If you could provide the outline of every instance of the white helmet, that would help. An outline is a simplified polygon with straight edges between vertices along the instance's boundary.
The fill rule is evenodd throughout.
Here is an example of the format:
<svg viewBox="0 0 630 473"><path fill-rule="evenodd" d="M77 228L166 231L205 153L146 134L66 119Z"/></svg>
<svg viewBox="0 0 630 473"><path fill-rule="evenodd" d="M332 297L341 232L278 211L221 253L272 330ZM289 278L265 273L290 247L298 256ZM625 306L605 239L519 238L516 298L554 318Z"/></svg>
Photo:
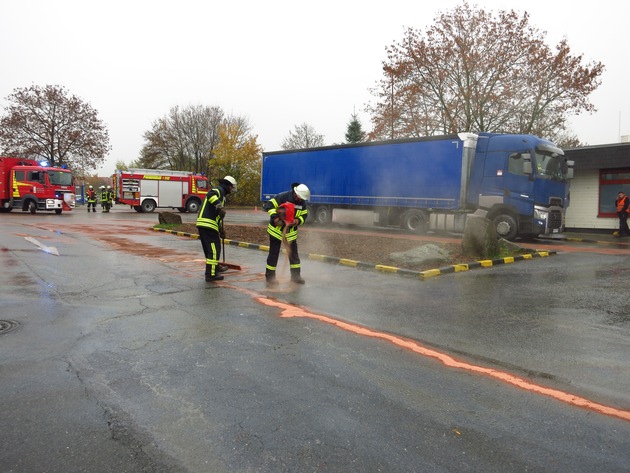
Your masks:
<svg viewBox="0 0 630 473"><path fill-rule="evenodd" d="M226 176L222 179L218 180L221 182L222 181L227 181L225 182L233 187L233 191L236 192L237 190L237 183L235 179L231 176L227 175L229 176Z"/></svg>
<svg viewBox="0 0 630 473"><path fill-rule="evenodd" d="M301 199L304 200L310 200L310 191L308 187L304 184L298 184L294 189L295 194Z"/></svg>

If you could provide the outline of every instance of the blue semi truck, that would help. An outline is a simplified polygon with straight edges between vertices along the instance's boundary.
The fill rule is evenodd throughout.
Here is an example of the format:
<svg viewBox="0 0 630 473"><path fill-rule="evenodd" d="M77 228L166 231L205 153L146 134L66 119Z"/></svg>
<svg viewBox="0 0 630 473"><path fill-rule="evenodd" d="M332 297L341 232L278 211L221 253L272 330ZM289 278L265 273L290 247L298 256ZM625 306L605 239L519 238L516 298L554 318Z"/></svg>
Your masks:
<svg viewBox="0 0 630 473"><path fill-rule="evenodd" d="M562 150L551 142L531 135L520 135L485 133L461 133L423 138L361 143L262 153L261 201L266 201L298 182L306 184L311 190L310 220L323 224L333 222L362 225L397 226L409 232L436 230L463 232L467 217L472 214L487 218L493 222L499 237L511 240L562 231L565 211L569 203L569 181L573 176L572 162L567 161Z"/></svg>

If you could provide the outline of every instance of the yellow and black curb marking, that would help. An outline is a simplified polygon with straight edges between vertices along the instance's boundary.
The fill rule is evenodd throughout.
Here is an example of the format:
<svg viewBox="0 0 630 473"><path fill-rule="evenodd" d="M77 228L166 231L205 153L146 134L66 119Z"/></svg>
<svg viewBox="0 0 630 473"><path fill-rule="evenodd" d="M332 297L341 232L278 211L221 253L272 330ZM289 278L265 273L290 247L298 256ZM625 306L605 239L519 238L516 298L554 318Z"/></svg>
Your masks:
<svg viewBox="0 0 630 473"><path fill-rule="evenodd" d="M556 254L556 251L539 251L532 253L488 260L481 260L470 263L451 265L441 268L422 271L416 271L384 265L357 261L348 259L316 254L308 254L307 258L323 262L343 265L366 270L374 270L382 272L414 277L422 279L426 279L440 275L466 271L479 268L485 268L543 257L547 257ZM269 250L269 246L241 242L234 240L224 239L225 243L234 246L265 251ZM191 233L175 231L158 228L151 228L156 231L161 232L198 239L200 235Z"/></svg>

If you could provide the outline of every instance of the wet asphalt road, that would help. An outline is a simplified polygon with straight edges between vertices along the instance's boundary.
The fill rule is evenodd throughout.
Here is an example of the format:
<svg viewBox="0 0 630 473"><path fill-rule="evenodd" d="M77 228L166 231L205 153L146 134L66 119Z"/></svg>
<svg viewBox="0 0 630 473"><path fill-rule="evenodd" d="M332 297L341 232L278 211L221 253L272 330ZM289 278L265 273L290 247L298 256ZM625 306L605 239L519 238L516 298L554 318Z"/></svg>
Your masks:
<svg viewBox="0 0 630 473"><path fill-rule="evenodd" d="M96 472L177 471L200 472L377 472L526 471L625 472L630 464L630 310L627 298L629 251L626 245L541 241L534 246L556 250L554 256L419 280L303 259L304 288L285 283L272 293L263 286L265 251L227 246L227 259L244 267L218 284L204 283L202 250L197 240L147 230L158 217L117 208L112 214L88 214L80 210L60 215L0 214L0 320L16 321L16 328L0 335L0 428L2 472ZM264 213L229 213L231 222L264 220Z"/></svg>

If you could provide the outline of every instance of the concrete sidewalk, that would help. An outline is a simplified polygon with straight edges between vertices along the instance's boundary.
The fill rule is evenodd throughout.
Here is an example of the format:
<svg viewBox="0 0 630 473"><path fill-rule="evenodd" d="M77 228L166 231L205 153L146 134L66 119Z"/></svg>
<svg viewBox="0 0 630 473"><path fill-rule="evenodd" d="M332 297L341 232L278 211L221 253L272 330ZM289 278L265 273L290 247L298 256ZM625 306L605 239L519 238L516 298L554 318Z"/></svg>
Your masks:
<svg viewBox="0 0 630 473"><path fill-rule="evenodd" d="M544 235L539 236L538 239L543 240L555 240L575 242L600 243L605 244L609 243L630 245L630 237L617 237L613 235L613 230L604 232L600 231L588 232L566 231L562 233L543 236Z"/></svg>

